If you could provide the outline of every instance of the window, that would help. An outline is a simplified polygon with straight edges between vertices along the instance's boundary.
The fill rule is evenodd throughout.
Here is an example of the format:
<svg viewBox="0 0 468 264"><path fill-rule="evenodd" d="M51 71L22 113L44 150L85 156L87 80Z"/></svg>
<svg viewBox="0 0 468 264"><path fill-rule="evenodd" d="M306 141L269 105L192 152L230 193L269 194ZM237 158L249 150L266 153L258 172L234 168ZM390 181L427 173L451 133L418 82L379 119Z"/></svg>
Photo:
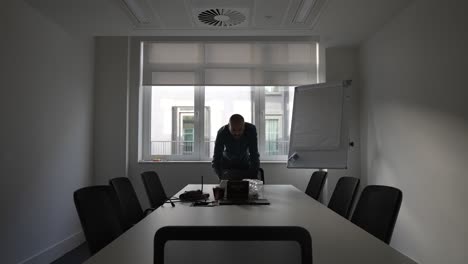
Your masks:
<svg viewBox="0 0 468 264"><path fill-rule="evenodd" d="M256 125L258 134L259 151L261 160L286 160L288 152L294 88L297 84L316 83L316 57L313 51L316 47L315 43L166 43L142 42L142 86L141 150L143 160L211 160L217 131L228 122L229 117L235 113L241 114L246 121Z"/></svg>
<svg viewBox="0 0 468 264"><path fill-rule="evenodd" d="M151 110L149 115L150 119L149 125L151 146L150 155L156 157L176 155L186 155L194 152L194 136L196 133L194 118L194 87L174 87L161 86L157 87L151 87L146 91L145 95L150 95L151 100L148 106Z"/></svg>
<svg viewBox="0 0 468 264"><path fill-rule="evenodd" d="M265 87L265 94L280 94L279 87L273 86L269 86Z"/></svg>
<svg viewBox="0 0 468 264"><path fill-rule="evenodd" d="M281 87L277 86L275 87L265 87L264 100L264 130L264 147L265 145L264 155L271 160L285 160L288 153L289 147L290 128L291 124L294 87Z"/></svg>
<svg viewBox="0 0 468 264"><path fill-rule="evenodd" d="M231 115L235 113L241 114L244 118L245 122L253 123L253 108L252 87L234 86L227 87L213 86L206 86L204 90L205 105L211 109L212 113L208 119L205 114L205 123L210 129L209 133L205 139L205 144L207 151L209 157L213 157L214 147L214 143L216 138L217 132L222 126L227 124Z"/></svg>
<svg viewBox="0 0 468 264"><path fill-rule="evenodd" d="M279 119L268 117L266 117L265 124L265 148L266 146L265 153L268 155L278 155L279 151L278 141L279 139L278 133L279 135Z"/></svg>
<svg viewBox="0 0 468 264"><path fill-rule="evenodd" d="M184 155L193 153L194 149L193 150L194 142L194 118L193 111L189 113L184 113L180 118L181 122L180 126L182 131L181 130L182 138L181 144L182 150Z"/></svg>
<svg viewBox="0 0 468 264"><path fill-rule="evenodd" d="M276 87L277 93L269 94L267 87L230 86L226 87L218 86L195 87L179 86L151 86L143 88L147 94L151 94L151 99L148 103L151 110L149 126L150 130L151 149L147 159L192 160L210 160L213 154L217 132L222 126L227 124L230 116L234 113L239 113L244 117L245 121L255 124L257 128L259 147L262 160L285 160L289 144L289 135L291 120L292 103L294 87ZM203 120L195 109L195 98L202 98L204 102ZM197 141L197 133L203 133L203 138Z"/></svg>

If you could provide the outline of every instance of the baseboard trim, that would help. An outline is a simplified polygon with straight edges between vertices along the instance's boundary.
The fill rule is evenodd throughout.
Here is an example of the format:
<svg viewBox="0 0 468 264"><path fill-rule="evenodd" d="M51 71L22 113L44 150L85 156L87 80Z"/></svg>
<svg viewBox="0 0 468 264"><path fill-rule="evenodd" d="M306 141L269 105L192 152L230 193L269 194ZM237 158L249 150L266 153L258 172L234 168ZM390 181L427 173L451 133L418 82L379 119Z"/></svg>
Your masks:
<svg viewBox="0 0 468 264"><path fill-rule="evenodd" d="M52 262L62 256L66 253L75 248L81 244L85 241L84 235L82 231L75 233L64 239L39 252L28 258L18 263L19 264L48 264Z"/></svg>

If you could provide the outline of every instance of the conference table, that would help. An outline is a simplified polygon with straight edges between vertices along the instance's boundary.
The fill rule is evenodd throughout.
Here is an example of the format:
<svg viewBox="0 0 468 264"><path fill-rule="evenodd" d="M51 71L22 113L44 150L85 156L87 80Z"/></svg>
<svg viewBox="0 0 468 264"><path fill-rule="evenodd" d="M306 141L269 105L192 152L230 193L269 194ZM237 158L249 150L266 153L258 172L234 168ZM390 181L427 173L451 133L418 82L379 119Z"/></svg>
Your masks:
<svg viewBox="0 0 468 264"><path fill-rule="evenodd" d="M230 225L239 226L300 226L308 230L312 239L313 264L336 264L340 263L355 264L409 264L417 263L334 212L319 202L309 197L303 192L291 185L264 185L264 197L270 201L271 205L228 205L209 207L194 207L189 203L178 203L173 207L167 203L153 212L85 262L87 264L102 264L106 263L121 264L137 263L142 264L152 264L154 251L154 237L157 230L165 226L226 226ZM204 255L200 252L203 248L185 245L185 249L171 247L171 253L164 254L174 256L176 260L169 263L180 263L184 259L183 263L197 263L189 256ZM200 189L200 184L189 184L179 192L176 196L185 191ZM212 189L215 185L205 185L203 190L213 196ZM269 250L267 255L271 254L285 255L279 250ZM221 254L222 250L217 251L209 250L212 254ZM274 257L277 263L284 262L280 257ZM219 263L225 263L224 259L220 259ZM285 245L286 250L291 250ZM273 249L278 245L272 245Z"/></svg>

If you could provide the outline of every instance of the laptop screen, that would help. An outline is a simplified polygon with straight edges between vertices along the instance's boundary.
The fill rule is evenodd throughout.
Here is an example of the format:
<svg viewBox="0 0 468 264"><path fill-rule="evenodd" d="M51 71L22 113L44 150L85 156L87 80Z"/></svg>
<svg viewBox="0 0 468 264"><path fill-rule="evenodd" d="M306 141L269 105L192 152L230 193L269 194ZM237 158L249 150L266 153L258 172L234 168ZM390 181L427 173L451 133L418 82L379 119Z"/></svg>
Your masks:
<svg viewBox="0 0 468 264"><path fill-rule="evenodd" d="M227 184L227 199L232 200L246 200L248 199L249 189L249 182L247 181L234 181L230 180Z"/></svg>

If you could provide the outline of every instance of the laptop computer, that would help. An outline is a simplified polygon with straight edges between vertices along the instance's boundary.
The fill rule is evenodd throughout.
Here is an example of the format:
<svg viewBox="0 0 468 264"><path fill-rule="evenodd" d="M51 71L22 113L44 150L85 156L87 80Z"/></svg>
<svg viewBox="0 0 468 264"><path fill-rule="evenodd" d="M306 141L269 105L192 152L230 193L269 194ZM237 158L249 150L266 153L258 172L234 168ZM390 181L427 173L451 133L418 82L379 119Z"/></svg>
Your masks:
<svg viewBox="0 0 468 264"><path fill-rule="evenodd" d="M271 203L266 199L249 199L249 181L236 181L230 180L227 184L227 198L219 200L219 205L268 205Z"/></svg>

